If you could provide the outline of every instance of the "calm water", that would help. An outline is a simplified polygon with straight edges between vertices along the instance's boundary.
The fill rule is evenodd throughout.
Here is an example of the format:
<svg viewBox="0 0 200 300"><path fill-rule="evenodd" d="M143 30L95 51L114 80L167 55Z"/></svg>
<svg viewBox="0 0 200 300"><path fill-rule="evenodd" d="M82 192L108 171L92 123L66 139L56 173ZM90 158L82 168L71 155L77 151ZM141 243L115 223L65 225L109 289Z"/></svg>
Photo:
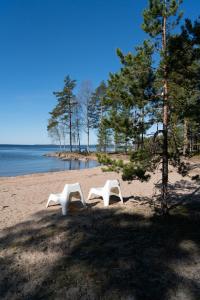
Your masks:
<svg viewBox="0 0 200 300"><path fill-rule="evenodd" d="M86 162L78 161L62 161L56 158L42 156L46 153L57 151L60 149L56 146L43 146L37 145L33 146L25 145L0 145L0 176L13 176L29 174L65 170L72 170L88 168L96 167L99 164L95 161L90 161Z"/></svg>

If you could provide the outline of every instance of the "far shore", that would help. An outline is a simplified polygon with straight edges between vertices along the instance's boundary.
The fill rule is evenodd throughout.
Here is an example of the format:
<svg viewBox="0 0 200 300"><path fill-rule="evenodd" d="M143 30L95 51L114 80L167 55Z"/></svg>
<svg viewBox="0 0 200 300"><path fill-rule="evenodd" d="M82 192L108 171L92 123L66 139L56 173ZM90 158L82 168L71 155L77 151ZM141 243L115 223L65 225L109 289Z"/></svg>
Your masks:
<svg viewBox="0 0 200 300"><path fill-rule="evenodd" d="M98 160L97 157L97 152L81 152L71 151L73 152L67 151L55 151L57 152L52 152L44 154L44 156L49 157L55 157L64 161L67 160L78 160L83 161L94 160ZM123 153L108 152L104 152L104 154L106 154L110 156L111 158L116 159L128 160L128 155Z"/></svg>
<svg viewBox="0 0 200 300"><path fill-rule="evenodd" d="M55 157L64 161L67 160L77 160L84 161L93 160L97 160L97 157L95 152L85 153L86 152L80 153L82 152L78 152L72 151L74 152L64 151L55 151L57 152L52 152L44 154L44 156L49 157Z"/></svg>

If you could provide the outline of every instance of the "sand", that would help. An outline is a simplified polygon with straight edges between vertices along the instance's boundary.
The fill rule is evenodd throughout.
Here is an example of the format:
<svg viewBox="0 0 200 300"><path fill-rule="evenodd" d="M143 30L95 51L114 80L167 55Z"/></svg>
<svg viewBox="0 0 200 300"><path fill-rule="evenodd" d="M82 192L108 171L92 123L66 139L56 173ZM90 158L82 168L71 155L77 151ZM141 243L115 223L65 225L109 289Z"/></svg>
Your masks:
<svg viewBox="0 0 200 300"><path fill-rule="evenodd" d="M47 214L54 209L59 215L61 212L60 206L52 206L47 209L45 207L48 197L50 193L57 193L61 192L65 184L79 182L81 185L85 199L87 199L88 192L91 187L104 186L106 179L119 179L121 184L122 194L125 200L124 206L130 206L134 203L133 199L140 200L146 199L144 197L152 198L155 192L154 188L155 188L154 184L160 180L161 176L160 170L153 174L151 174L151 178L149 182L144 182L134 181L130 183L122 181L120 175L113 172L102 172L100 167L96 167L98 168L47 173L27 175L14 177L0 177L0 229L8 227L29 219L41 210L45 214ZM176 183L176 190L180 193L190 193L196 186L188 176L184 177L172 170L169 175L169 180L172 184ZM99 199L95 206L98 207L103 207L101 198ZM111 206L122 205L116 201ZM93 203L91 200L87 203Z"/></svg>
<svg viewBox="0 0 200 300"><path fill-rule="evenodd" d="M142 183L136 180L131 183L121 181L119 173L103 173L99 167L93 169L29 175L24 176L4 178L0 178L0 299L9 300L27 299L31 300L40 299L92 299L119 299L123 300L134 299L141 300L148 299L193 300L199 299L200 291L200 236L199 232L200 220L200 207L182 207L165 218L154 215L153 207L149 204L154 193L154 184L159 181L161 175L159 171L152 175L151 181ZM120 179L122 192L124 199L123 206L117 197L111 198L109 208L104 208L102 199L97 198L87 202L88 208L83 208L79 200L72 199L67 216L61 216L61 209L59 205L53 205L47 209L45 207L49 194L61 192L65 183L80 182L86 199L90 188L96 186L102 186L107 179ZM198 186L188 176L182 177L172 169L170 175L171 193L176 195L189 194ZM191 171L191 175L199 174L199 168L194 167ZM192 199L200 200L200 196L198 192Z"/></svg>

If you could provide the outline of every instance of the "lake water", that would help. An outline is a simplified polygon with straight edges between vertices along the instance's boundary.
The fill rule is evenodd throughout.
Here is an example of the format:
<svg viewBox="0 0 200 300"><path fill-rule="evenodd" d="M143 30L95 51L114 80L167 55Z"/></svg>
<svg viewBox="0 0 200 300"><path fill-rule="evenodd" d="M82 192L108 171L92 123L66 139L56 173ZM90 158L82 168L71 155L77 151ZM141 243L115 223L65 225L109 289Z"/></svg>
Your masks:
<svg viewBox="0 0 200 300"><path fill-rule="evenodd" d="M57 146L33 145L34 146L26 145L0 145L0 176L12 176L23 175L27 174L48 172L66 170L76 170L95 167L99 165L97 161L86 161L88 162L80 161L63 161L56 158L50 157L45 157L44 154L51 152L59 151L59 148ZM95 150L94 146L92 150Z"/></svg>

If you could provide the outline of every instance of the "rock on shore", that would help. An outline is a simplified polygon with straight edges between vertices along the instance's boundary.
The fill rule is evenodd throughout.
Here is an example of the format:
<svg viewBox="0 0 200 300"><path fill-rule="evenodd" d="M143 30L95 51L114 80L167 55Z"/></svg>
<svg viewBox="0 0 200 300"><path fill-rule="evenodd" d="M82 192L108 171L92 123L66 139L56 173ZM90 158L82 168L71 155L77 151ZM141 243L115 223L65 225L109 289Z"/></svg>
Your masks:
<svg viewBox="0 0 200 300"><path fill-rule="evenodd" d="M97 160L96 154L94 153L87 153L69 152L52 152L50 153L44 154L44 156L49 157L55 157L65 161L66 160L77 160L84 161L93 160Z"/></svg>

